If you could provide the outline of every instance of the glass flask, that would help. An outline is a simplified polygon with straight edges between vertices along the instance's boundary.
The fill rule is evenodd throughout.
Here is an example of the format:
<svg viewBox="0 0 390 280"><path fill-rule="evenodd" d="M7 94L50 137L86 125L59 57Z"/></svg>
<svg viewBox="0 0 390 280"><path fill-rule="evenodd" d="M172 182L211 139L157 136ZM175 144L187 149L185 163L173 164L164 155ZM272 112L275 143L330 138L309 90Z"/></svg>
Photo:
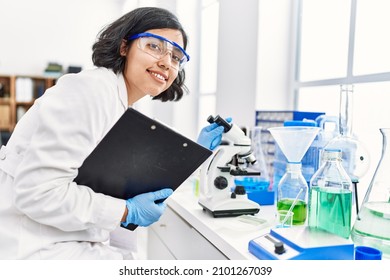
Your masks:
<svg viewBox="0 0 390 280"><path fill-rule="evenodd" d="M325 148L342 149L342 165L352 181L357 182L367 173L370 165L370 159L368 151L362 142L357 139L353 134L352 130L353 102L353 85L340 85L339 126L339 135L328 142Z"/></svg>
<svg viewBox="0 0 390 280"><path fill-rule="evenodd" d="M390 135L390 128L381 128L380 131L382 133L383 141L382 152L381 157L375 172L362 203L362 205L356 219L350 236L356 245L370 246L381 250L384 258L390 258L390 152L387 147Z"/></svg>
<svg viewBox="0 0 390 280"><path fill-rule="evenodd" d="M294 212L293 220L292 225L302 225L306 222L307 214L307 198L308 186L305 178L302 173L302 164L299 162L288 162L287 165L286 172L283 176L279 182L278 186L277 205L277 210L289 210L292 205L294 204L292 211Z"/></svg>
<svg viewBox="0 0 390 280"><path fill-rule="evenodd" d="M345 238L349 238L351 227L352 203L352 182L342 165L342 151L339 149L325 149L323 153L323 163L313 176L310 182L309 207L308 221L309 227L321 229Z"/></svg>

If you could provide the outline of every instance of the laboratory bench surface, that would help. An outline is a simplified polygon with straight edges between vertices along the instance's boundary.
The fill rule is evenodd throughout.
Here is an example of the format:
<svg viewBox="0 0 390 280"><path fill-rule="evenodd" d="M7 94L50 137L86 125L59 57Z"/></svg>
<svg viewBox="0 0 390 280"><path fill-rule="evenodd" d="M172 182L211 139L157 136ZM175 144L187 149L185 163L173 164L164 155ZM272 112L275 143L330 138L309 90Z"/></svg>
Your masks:
<svg viewBox="0 0 390 280"><path fill-rule="evenodd" d="M252 216L214 218L210 213L204 210L198 203L198 198L194 193L192 180L188 180L183 184L166 200L168 206L166 210L159 221L150 226L148 230L147 259L196 260L258 260L257 257L249 252L248 247L250 241L258 238L268 233L275 227L276 219L276 210L275 205L260 206L260 211L256 215ZM340 250L351 250L352 241L334 241L333 236L329 242L328 238L324 244L328 243L346 245ZM352 220L356 218L356 213L352 213ZM305 237L305 242L312 242ZM318 236L313 237L317 243ZM260 223L257 221L265 221L265 223ZM331 251L334 253L334 247ZM350 251L347 256L350 257ZM344 259L341 255L340 259Z"/></svg>
<svg viewBox="0 0 390 280"><path fill-rule="evenodd" d="M149 233L149 247L154 249L148 252L149 259L231 259L233 260L258 259L248 251L248 245L249 241L262 235L268 233L270 229L275 221L275 206L261 206L258 214L250 216L248 220L241 217L231 217L215 218L198 204L198 197L194 194L191 182L187 181L175 191L173 195L167 199L167 209L159 221L151 226ZM260 220L265 220L266 222L262 224Z"/></svg>

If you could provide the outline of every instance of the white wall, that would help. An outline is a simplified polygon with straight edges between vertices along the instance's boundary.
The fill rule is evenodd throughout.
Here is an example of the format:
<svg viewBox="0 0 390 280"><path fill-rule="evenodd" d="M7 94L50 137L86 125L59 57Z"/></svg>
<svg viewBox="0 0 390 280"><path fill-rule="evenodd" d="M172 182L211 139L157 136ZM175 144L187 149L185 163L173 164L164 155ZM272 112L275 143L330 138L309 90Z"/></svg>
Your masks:
<svg viewBox="0 0 390 280"><path fill-rule="evenodd" d="M242 1L226 1L220 0L219 23L218 62L216 104L216 113L224 117L232 117L235 124L253 126L255 119L256 91L257 54L258 6L258 0L246 0L244 6Z"/></svg>
<svg viewBox="0 0 390 280"><path fill-rule="evenodd" d="M220 33L218 55L217 109L217 113L223 116L231 116L237 124L245 126L253 126L255 121L255 110L292 110L294 105L291 80L294 61L294 50L290 40L295 28L291 24L291 18L294 1L276 0L246 0L244 6L242 1L228 0L220 0Z"/></svg>
<svg viewBox="0 0 390 280"><path fill-rule="evenodd" d="M294 58L295 53L294 46L291 45L291 37L294 36L295 27L291 25L291 18L293 6L296 1L274 0L259 0L259 5L258 16L259 20L258 41L257 80L257 91L256 110L293 110L293 96L291 80L292 76L292 71L295 63Z"/></svg>
<svg viewBox="0 0 390 280"><path fill-rule="evenodd" d="M91 56L92 52L91 48L97 34L103 26L119 16L122 11L122 0L20 0L0 0L0 73L7 74L19 74L38 75L42 74L48 62L56 62L62 64L66 70L69 65L77 65L87 68L92 66Z"/></svg>

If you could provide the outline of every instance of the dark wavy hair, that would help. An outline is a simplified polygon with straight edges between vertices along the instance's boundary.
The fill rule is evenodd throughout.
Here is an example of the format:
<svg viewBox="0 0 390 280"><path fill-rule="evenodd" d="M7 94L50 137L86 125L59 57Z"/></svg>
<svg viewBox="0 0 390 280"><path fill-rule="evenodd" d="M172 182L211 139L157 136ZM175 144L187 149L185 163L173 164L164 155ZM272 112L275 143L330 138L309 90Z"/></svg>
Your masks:
<svg viewBox="0 0 390 280"><path fill-rule="evenodd" d="M120 56L120 48L123 40L133 35L144 32L151 29L162 29L166 28L178 30L182 33L184 45L183 48L186 49L188 40L187 36L177 17L169 11L161 8L153 7L142 7L131 11L107 26L98 34L98 40L93 44L92 51L93 49L92 60L95 66L99 67L103 67L111 69L116 73L124 72L126 57ZM152 99L158 99L162 101L177 101L181 99L185 91L189 91L184 84L185 78L185 72L183 68L179 72L177 77L169 88L157 96ZM129 46L132 42L128 42Z"/></svg>

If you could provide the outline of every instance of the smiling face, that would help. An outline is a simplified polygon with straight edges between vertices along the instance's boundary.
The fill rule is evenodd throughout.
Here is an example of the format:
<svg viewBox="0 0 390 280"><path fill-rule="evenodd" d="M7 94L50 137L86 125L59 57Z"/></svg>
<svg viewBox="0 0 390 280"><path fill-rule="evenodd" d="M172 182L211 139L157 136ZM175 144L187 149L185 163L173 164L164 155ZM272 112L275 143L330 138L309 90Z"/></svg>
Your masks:
<svg viewBox="0 0 390 280"><path fill-rule="evenodd" d="M158 95L170 87L178 74L178 70L174 69L171 64L171 57L169 53L160 59L158 59L143 51L138 47L136 38L132 43L128 49L124 41L121 47L121 55L126 57L126 62L123 74L126 83L129 106L141 98L147 95L154 96ZM178 44L183 47L183 38L181 33L179 30L171 29L152 29L146 31L161 36Z"/></svg>

